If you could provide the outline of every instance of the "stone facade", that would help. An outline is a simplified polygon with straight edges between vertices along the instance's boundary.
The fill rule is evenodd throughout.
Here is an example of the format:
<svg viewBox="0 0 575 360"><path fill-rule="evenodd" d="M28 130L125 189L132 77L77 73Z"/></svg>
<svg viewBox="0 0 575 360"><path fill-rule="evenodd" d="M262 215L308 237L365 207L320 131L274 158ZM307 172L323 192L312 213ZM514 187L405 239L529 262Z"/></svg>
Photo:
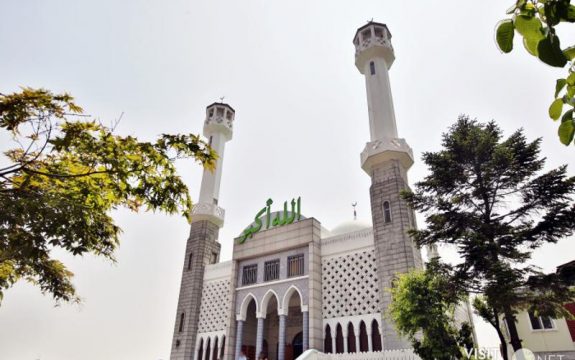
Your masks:
<svg viewBox="0 0 575 360"><path fill-rule="evenodd" d="M386 318L385 313L391 301L391 296L385 289L390 288L392 281L398 273L404 273L414 268L422 268L422 262L420 252L406 232L410 229L416 227L414 213L400 197L400 191L409 189L407 182L407 176L406 171L399 161L392 160L373 167L372 184L370 190L372 218L373 222L375 254L380 291L379 291L382 315L384 349L401 349L410 347L409 341L399 336L393 326ZM384 205L387 201L389 205L390 217L384 213Z"/></svg>
<svg viewBox="0 0 575 360"><path fill-rule="evenodd" d="M192 223L189 237L187 241L181 284L172 345L171 360L192 360L195 352L196 336L198 332L200 310L204 283L204 274L206 265L218 262L221 245L217 242L219 227L206 219Z"/></svg>

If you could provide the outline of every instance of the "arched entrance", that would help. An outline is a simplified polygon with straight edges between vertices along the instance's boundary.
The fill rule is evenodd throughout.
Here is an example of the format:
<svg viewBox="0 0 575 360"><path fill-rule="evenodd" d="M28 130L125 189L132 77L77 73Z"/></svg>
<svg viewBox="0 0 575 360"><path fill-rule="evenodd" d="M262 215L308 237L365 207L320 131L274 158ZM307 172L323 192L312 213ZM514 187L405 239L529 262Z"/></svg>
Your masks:
<svg viewBox="0 0 575 360"><path fill-rule="evenodd" d="M241 351L242 350L244 352L248 360L257 360L256 347L257 323L256 315L257 306L254 298L250 298L247 308L243 332Z"/></svg>
<svg viewBox="0 0 575 360"><path fill-rule="evenodd" d="M294 360L302 353L303 343L303 325L302 302L302 298L299 290L295 287L290 287L284 296L283 303L283 309L285 314L287 312L285 336L285 360ZM298 347L297 349L294 345L294 341L296 336L301 333L299 342L295 343Z"/></svg>
<svg viewBox="0 0 575 360"><path fill-rule="evenodd" d="M261 311L265 315L262 350L262 353L268 357L268 359L278 359L277 348L279 331L278 326L279 320L278 315L279 301L276 293L270 290L264 296L262 300Z"/></svg>
<svg viewBox="0 0 575 360"><path fill-rule="evenodd" d="M382 342L381 335L379 331L379 326L377 321L373 319L372 324L372 332L371 330L372 341L373 351L381 351L382 349Z"/></svg>

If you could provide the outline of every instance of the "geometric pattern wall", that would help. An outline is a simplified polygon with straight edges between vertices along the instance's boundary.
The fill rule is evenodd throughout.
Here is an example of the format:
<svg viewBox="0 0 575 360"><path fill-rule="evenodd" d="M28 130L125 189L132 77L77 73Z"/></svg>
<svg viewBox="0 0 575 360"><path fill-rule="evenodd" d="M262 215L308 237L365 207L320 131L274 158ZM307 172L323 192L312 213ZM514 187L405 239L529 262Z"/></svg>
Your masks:
<svg viewBox="0 0 575 360"><path fill-rule="evenodd" d="M377 283L376 266L375 261L374 250L367 250L337 257L326 258L322 259L322 310L324 319L347 316L371 314L380 312L379 303L379 291Z"/></svg>
<svg viewBox="0 0 575 360"><path fill-rule="evenodd" d="M230 298L230 280L221 280L219 281L215 281L205 282L203 288L198 329L198 333L202 333L215 331L224 330L227 324L227 318L229 317L231 300Z"/></svg>

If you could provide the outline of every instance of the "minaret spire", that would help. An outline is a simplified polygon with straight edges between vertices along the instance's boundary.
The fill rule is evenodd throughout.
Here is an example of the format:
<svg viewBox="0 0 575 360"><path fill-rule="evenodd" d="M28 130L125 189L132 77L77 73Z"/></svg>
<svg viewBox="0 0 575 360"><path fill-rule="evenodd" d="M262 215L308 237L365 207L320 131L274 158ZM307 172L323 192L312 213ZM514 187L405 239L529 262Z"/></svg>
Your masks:
<svg viewBox="0 0 575 360"><path fill-rule="evenodd" d="M204 170L201 184L199 200L194 207L192 221L199 220L209 220L221 227L224 220L224 210L218 206L219 193L224 155L225 145L227 141L231 140L233 133L233 123L235 116L235 110L227 104L220 102L209 105L206 109L206 118L204 124L203 134L209 141L210 146L215 150L218 156L214 171Z"/></svg>
<svg viewBox="0 0 575 360"><path fill-rule="evenodd" d="M409 189L407 171L413 163L412 151L404 139L398 138L394 108L388 71L395 59L393 48L391 44L391 35L386 25L372 21L357 30L354 40L356 59L355 63L358 69L365 77L369 115L370 140L361 154L361 167L371 178L370 197L374 239L374 248L380 292L380 300L382 324L383 348L388 350L410 348L410 342L400 335L385 316L391 301L391 296L385 289L390 288L397 275L422 266L421 254L408 234L409 229L415 228L415 214L401 197L401 191Z"/></svg>

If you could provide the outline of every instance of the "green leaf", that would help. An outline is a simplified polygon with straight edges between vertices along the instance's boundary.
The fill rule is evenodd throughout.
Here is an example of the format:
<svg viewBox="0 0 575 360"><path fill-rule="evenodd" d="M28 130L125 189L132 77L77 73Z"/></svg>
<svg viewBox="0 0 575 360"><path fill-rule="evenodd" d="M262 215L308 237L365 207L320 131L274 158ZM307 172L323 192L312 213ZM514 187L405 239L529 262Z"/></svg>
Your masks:
<svg viewBox="0 0 575 360"><path fill-rule="evenodd" d="M567 77L566 82L567 84L571 86L575 85L575 72L571 72L569 76Z"/></svg>
<svg viewBox="0 0 575 360"><path fill-rule="evenodd" d="M571 46L563 50L564 56L569 60L573 60L575 57L575 46Z"/></svg>
<svg viewBox="0 0 575 360"><path fill-rule="evenodd" d="M572 109L565 112L565 113L562 117L561 122L569 121L573 121L573 114L574 110Z"/></svg>
<svg viewBox="0 0 575 360"><path fill-rule="evenodd" d="M515 17L514 25L518 32L525 37L534 40L541 40L544 36L542 32L542 23L538 18L534 16L523 15L519 15Z"/></svg>
<svg viewBox="0 0 575 360"><path fill-rule="evenodd" d="M567 121L562 122L560 126L559 125L558 134L561 142L565 145L569 145L573 140L573 139L575 132L575 127L572 119Z"/></svg>
<svg viewBox="0 0 575 360"><path fill-rule="evenodd" d="M532 55L538 57L538 47L539 41L542 39L533 39L525 37L523 39L523 44L526 50Z"/></svg>
<svg viewBox="0 0 575 360"><path fill-rule="evenodd" d="M559 39L555 34L549 33L547 37L539 42L538 47L538 55L539 59L549 65L556 67L563 67L567 63L567 59L560 48L560 44Z"/></svg>
<svg viewBox="0 0 575 360"><path fill-rule="evenodd" d="M566 79L558 79L556 82L555 97L557 97L560 92L565 86L567 83Z"/></svg>
<svg viewBox="0 0 575 360"><path fill-rule="evenodd" d="M554 120L558 120L562 113L563 103L562 99L555 99L549 108L549 116Z"/></svg>
<svg viewBox="0 0 575 360"><path fill-rule="evenodd" d="M513 21L509 19L503 20L497 25L496 34L496 38L497 44L499 48L502 52L507 53L511 52L513 48L514 26Z"/></svg>

